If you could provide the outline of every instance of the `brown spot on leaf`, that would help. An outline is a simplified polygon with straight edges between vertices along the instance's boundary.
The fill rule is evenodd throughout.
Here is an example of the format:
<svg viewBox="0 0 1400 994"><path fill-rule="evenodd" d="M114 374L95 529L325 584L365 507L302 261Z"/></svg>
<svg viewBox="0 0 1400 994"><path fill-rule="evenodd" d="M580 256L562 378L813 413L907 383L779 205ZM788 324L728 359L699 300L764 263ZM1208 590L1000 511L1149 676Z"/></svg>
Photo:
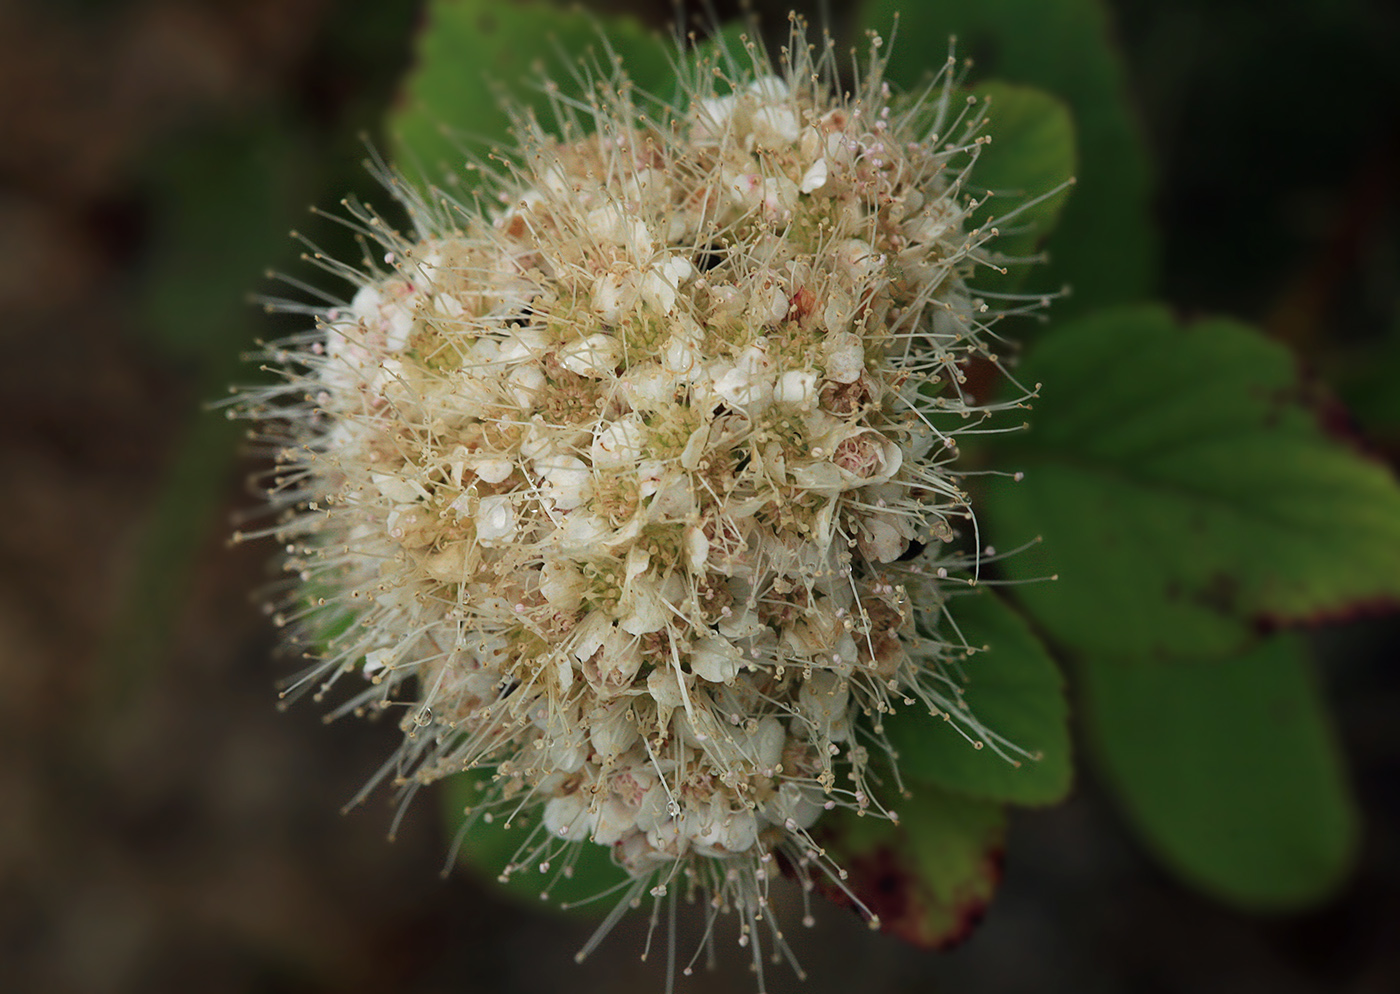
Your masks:
<svg viewBox="0 0 1400 994"><path fill-rule="evenodd" d="M1004 849L1000 837L981 854L974 872L962 876L947 895L937 894L916 862L916 858L901 829L896 836L857 855L831 853L848 874L845 884L880 921L880 929L923 949L948 950L968 939L984 916L1002 876ZM850 895L825 877L817 880L817 889L835 904L855 908Z"/></svg>

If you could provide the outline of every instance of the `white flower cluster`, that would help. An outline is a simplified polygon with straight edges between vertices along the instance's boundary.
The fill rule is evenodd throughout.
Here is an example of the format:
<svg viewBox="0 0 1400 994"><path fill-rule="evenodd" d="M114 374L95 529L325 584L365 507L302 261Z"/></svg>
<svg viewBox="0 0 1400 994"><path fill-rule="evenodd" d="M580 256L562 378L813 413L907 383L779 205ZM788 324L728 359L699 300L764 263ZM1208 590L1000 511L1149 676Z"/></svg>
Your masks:
<svg viewBox="0 0 1400 994"><path fill-rule="evenodd" d="M287 608L308 618L320 661L308 681L360 671L370 684L346 709L409 704L404 749L388 769L408 788L471 768L494 771L479 808L537 826L507 873L560 860L564 844L605 845L643 889L694 884L751 922L761 914L774 852L795 868L822 863L808 828L836 805L890 816L867 783L884 712L914 703L981 735L943 664L965 648L943 619L945 588L968 563L944 548L971 513L949 466L956 434L986 415L961 390L969 360L991 359L980 338L989 310L966 285L993 231L973 228L963 180L980 147L980 109L957 94L950 68L924 99L892 98L876 51L856 94L835 93L832 55L796 45L783 76L702 66L689 72L683 106L640 100L620 72L594 89L586 112L558 97L558 138L522 116L519 153L508 167L472 166L498 207L409 199L420 231L402 238L366 214L364 228L388 250L345 305L322 312L318 331L272 350L287 385L244 397L243 414L282 428L273 498L286 512L274 529L301 584Z"/></svg>

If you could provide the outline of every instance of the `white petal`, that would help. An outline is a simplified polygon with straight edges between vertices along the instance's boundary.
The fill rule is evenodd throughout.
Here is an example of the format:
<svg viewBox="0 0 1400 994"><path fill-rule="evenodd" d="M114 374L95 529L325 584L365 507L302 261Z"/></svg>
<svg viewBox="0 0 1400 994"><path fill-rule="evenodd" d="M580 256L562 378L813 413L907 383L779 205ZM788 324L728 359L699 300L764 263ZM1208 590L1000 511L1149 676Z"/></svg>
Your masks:
<svg viewBox="0 0 1400 994"><path fill-rule="evenodd" d="M800 134L801 122L797 114L791 107L783 106L763 107L756 111L753 117L753 133L758 144L770 148L790 144L796 141Z"/></svg>
<svg viewBox="0 0 1400 994"><path fill-rule="evenodd" d="M560 797L552 798L545 804L543 820L548 831L555 836L568 841L582 841L590 835L596 823L596 817L589 812L583 799L576 794L571 794Z"/></svg>
<svg viewBox="0 0 1400 994"><path fill-rule="evenodd" d="M562 455L548 455L535 460L534 467L544 481L544 490L556 509L569 510L580 506L590 499L592 492L592 471L583 461L574 456Z"/></svg>
<svg viewBox="0 0 1400 994"><path fill-rule="evenodd" d="M809 194L821 188L826 184L828 177L828 167L825 159L817 159L804 173L799 186L800 191L804 194Z"/></svg>
<svg viewBox="0 0 1400 994"><path fill-rule="evenodd" d="M628 684L640 669L642 658L638 641L633 636L637 633L628 633L618 628L611 629L602 648L602 653L598 660L598 673L609 686L619 689Z"/></svg>
<svg viewBox="0 0 1400 994"><path fill-rule="evenodd" d="M631 548L628 552L625 565L625 583L629 583L647 570L650 562L650 555L645 549L638 545Z"/></svg>
<svg viewBox="0 0 1400 994"><path fill-rule="evenodd" d="M674 474L657 488L657 492L649 507L652 514L658 518L670 520L686 519L696 510L696 503L690 477L684 474Z"/></svg>
<svg viewBox="0 0 1400 994"><path fill-rule="evenodd" d="M655 583L640 579L633 583L629 596L624 595L624 604L618 627L633 635L640 635L658 631L665 627L671 613Z"/></svg>
<svg viewBox="0 0 1400 994"><path fill-rule="evenodd" d="M785 80L775 75L768 74L755 79L748 87L749 92L767 102L775 102L787 99L790 94L790 90Z"/></svg>
<svg viewBox="0 0 1400 994"><path fill-rule="evenodd" d="M683 707L684 699L678 679L673 669L668 666L655 669L647 676L647 692L662 708L673 709Z"/></svg>
<svg viewBox="0 0 1400 994"><path fill-rule="evenodd" d="M685 528L684 535L684 542L687 564L692 573L698 574L702 572L708 559L710 542L700 527L692 525Z"/></svg>
<svg viewBox="0 0 1400 994"><path fill-rule="evenodd" d="M858 545L862 554L874 562L885 563L895 562L905 552L909 545L909 538L894 524L880 517L872 517L861 522L865 532L858 536Z"/></svg>
<svg viewBox="0 0 1400 994"><path fill-rule="evenodd" d="M606 761L615 759L627 751L640 737L635 721L627 716L633 702L628 698L621 698L601 706L593 712L590 721L591 728L590 735L594 750Z"/></svg>
<svg viewBox="0 0 1400 994"><path fill-rule="evenodd" d="M510 371L507 380L511 398L518 407L528 412L533 410L541 392L547 385L546 377L541 370L531 366L518 366Z"/></svg>
<svg viewBox="0 0 1400 994"><path fill-rule="evenodd" d="M600 845L612 846L637 828L635 814L631 808L616 798L610 798L601 805L597 816L596 827L592 836L592 841Z"/></svg>
<svg viewBox="0 0 1400 994"><path fill-rule="evenodd" d="M573 643L571 651L575 658L582 662L588 661L604 644L613 630L612 621L601 611L595 610L588 615L573 632Z"/></svg>
<svg viewBox="0 0 1400 994"><path fill-rule="evenodd" d="M852 279L858 282L863 281L877 272L884 261L869 243L861 239L847 239L836 247L835 258L838 268L843 271Z"/></svg>
<svg viewBox="0 0 1400 994"><path fill-rule="evenodd" d="M550 559L546 561L541 571L539 586L540 591L550 605L558 610L566 612L576 611L581 606L583 595L587 588L587 581L582 572L566 561Z"/></svg>
<svg viewBox="0 0 1400 994"><path fill-rule="evenodd" d="M753 748L753 754L760 771L770 775L781 761L783 750L787 737L783 724L775 717L770 715L760 720L750 737Z"/></svg>
<svg viewBox="0 0 1400 994"><path fill-rule="evenodd" d="M668 279L658 266L645 273L640 280L639 288L641 297L649 306L663 314L669 314L674 308L677 296L674 281Z"/></svg>
<svg viewBox="0 0 1400 994"><path fill-rule="evenodd" d="M688 471L693 471L697 469L704 454L708 448L710 436L710 425L706 423L701 425L692 432L681 454L680 459L681 466Z"/></svg>
<svg viewBox="0 0 1400 994"><path fill-rule="evenodd" d="M495 484L500 483L507 479L515 469L514 461L504 457L486 457L477 459L470 465L477 476L486 483Z"/></svg>
<svg viewBox="0 0 1400 994"><path fill-rule="evenodd" d="M797 829L808 828L817 821L824 809L821 792L813 786L788 781L781 784L776 795L761 809L766 818L775 824Z"/></svg>
<svg viewBox="0 0 1400 994"><path fill-rule="evenodd" d="M677 383L675 377L655 362L647 362L631 367L620 381L620 386L629 406L635 411L644 412L656 411L674 402Z"/></svg>
<svg viewBox="0 0 1400 994"><path fill-rule="evenodd" d="M692 648L691 661L691 670L709 682L724 684L732 682L738 674L743 664L743 656L739 649L726 639L711 636L698 640Z"/></svg>
<svg viewBox="0 0 1400 994"><path fill-rule="evenodd" d="M384 496L389 500L397 504L405 504L417 501L419 497L419 492L409 481L397 475L386 473L371 473L371 480Z"/></svg>
<svg viewBox="0 0 1400 994"><path fill-rule="evenodd" d="M476 540L484 546L495 546L515 537L515 509L510 497L483 497L482 502L476 506Z"/></svg>
<svg viewBox="0 0 1400 994"><path fill-rule="evenodd" d="M640 460L647 438L647 429L639 417L630 416L604 427L596 434L592 443L590 453L594 467L602 469L618 469L636 465Z"/></svg>
<svg viewBox="0 0 1400 994"><path fill-rule="evenodd" d="M560 362L567 369L581 375L597 378L612 375L622 357L621 343L614 337L600 333L595 333L562 349L560 353Z"/></svg>
<svg viewBox="0 0 1400 994"><path fill-rule="evenodd" d="M754 846L757 841L758 824L754 812L746 808L731 812L724 822L718 841L720 846L728 853L745 853Z"/></svg>
<svg viewBox="0 0 1400 994"><path fill-rule="evenodd" d="M574 674L572 665L568 657L561 655L555 659L555 669L558 692L562 695L567 694L573 683Z"/></svg>
<svg viewBox="0 0 1400 994"><path fill-rule="evenodd" d="M816 396L816 374L809 371L787 371L780 377L775 388L773 398L776 403L794 406L810 403Z"/></svg>

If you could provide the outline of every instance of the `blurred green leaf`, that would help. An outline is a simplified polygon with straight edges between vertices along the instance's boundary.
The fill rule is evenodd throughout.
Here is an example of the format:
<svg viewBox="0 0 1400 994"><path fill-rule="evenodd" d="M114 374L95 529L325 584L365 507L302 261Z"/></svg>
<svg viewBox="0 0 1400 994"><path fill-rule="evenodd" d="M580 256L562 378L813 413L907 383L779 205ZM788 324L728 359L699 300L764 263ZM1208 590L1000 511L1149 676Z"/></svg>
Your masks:
<svg viewBox="0 0 1400 994"><path fill-rule="evenodd" d="M284 255L287 245L285 218L294 214L311 195L315 185L308 150L292 137L288 124L271 115L204 131L196 141L187 136L153 158L149 184L160 192L149 254L144 266L141 327L167 354L177 359L221 361L247 343L257 313L246 300L273 258Z"/></svg>
<svg viewBox="0 0 1400 994"><path fill-rule="evenodd" d="M881 929L924 948L945 948L965 939L981 918L999 882L1005 834L1005 810L996 803L957 796L925 785L899 807L900 824L869 816L859 817L846 810L828 815L819 826L828 857L848 874L844 883L880 920ZM837 885L822 883L822 890L839 903L850 901Z"/></svg>
<svg viewBox="0 0 1400 994"><path fill-rule="evenodd" d="M976 748L953 727L911 707L885 718L882 726L899 753L899 772L913 784L931 783L974 797L1032 805L1055 803L1067 795L1072 777L1068 711L1063 680L1057 668L1022 618L986 588L951 600L947 609L971 646L987 646L962 664L967 676L965 699L973 716L998 737L1038 757L1032 760L1007 752L1013 763L990 747Z"/></svg>
<svg viewBox="0 0 1400 994"><path fill-rule="evenodd" d="M1071 190L1067 187L1022 210L1016 210L1023 204L1066 184L1075 174L1075 139L1073 122L1066 106L1053 96L1033 88L993 82L974 88L974 95L989 99L987 134L993 140L981 150L968 192L981 198L987 190L993 194L976 214L977 224L999 224L1000 235L989 245L997 255L1012 258L1033 254L1055 226ZM1011 266L1007 276L980 274L975 281L978 290L1012 291L1025 277L1029 264ZM1015 210L1014 216L997 221Z"/></svg>
<svg viewBox="0 0 1400 994"><path fill-rule="evenodd" d="M1031 350L1018 376L1044 385L1030 431L1003 437L997 459L1026 472L1023 483L991 482L981 507L1001 541L1044 535L1043 549L1008 558L1004 567L1013 577L1032 578L1058 572L1063 582L1021 586L1016 595L1054 640L1095 655L1204 657L1238 651L1252 639L1259 620L1288 623L1343 613L1363 603L1400 598L1400 489L1390 471L1327 436L1304 401L1292 355L1246 326L1216 319L1181 328L1160 308L1113 310L1055 330Z"/></svg>
<svg viewBox="0 0 1400 994"><path fill-rule="evenodd" d="M531 109L547 124L555 120L548 96L537 84L545 75L559 83L563 94L576 98L586 93L589 81L611 74L614 56L621 60L633 82L641 89L667 95L675 87L665 82L673 77L667 46L632 17L606 17L539 1L508 5L488 0L432 0L417 48L416 69L409 75L387 123L398 167L415 183L445 184L461 173L468 149L480 152L507 139L510 118L501 106L504 86L512 105Z"/></svg>
<svg viewBox="0 0 1400 994"><path fill-rule="evenodd" d="M1357 817L1342 771L1338 752L1300 639L1279 635L1239 659L1176 665L1087 660L1082 667L1087 733L1112 788L1148 845L1185 880L1218 898L1255 910L1299 907L1327 895L1349 868L1358 835Z"/></svg>
<svg viewBox="0 0 1400 994"><path fill-rule="evenodd" d="M237 355L257 334L275 328L248 300L269 263L316 283L322 275L311 266L288 265L296 246L287 236L287 218L301 215L306 204L367 183L352 151L359 146L352 121L378 117L389 78L396 73L401 41L411 9L380 5L372 10L350 10L329 25L315 52L318 83L337 89L335 108L302 105L300 93L277 86L260 98L214 107L197 124L159 133L139 161L143 198L149 206L150 227L142 244L134 328L157 353L162 364L184 371L193 390L186 423L177 435L138 547L133 573L111 615L93 707L111 713L128 706L167 660L175 622L190 590L189 573L203 544L230 527L216 517L233 481L248 468L235 468L235 440L247 430L216 413L198 410L198 401L225 397L230 382L264 378ZM312 221L332 257L353 257L354 240ZM283 322L284 331L311 322L298 317ZM346 68L343 88L336 70Z"/></svg>
<svg viewBox="0 0 1400 994"><path fill-rule="evenodd" d="M196 398L225 397L229 383L246 372L237 351L249 341L259 314L246 299L270 260L288 245L283 219L313 185L314 170L306 144L294 138L286 118L269 112L217 124L171 139L149 156L145 181L155 194L151 236L141 274L138 329L163 358L192 369ZM245 431L218 413L193 409L176 439L137 553L134 570L106 634L95 706L114 713L129 705L163 663L201 541L207 541L234 474L235 440Z"/></svg>
<svg viewBox="0 0 1400 994"><path fill-rule="evenodd" d="M538 907L543 903L555 908L596 897L629 880L629 874L611 862L611 848L591 843L566 843L546 835L531 816L543 810L541 806L528 806L508 828L505 822L513 808L498 806L496 815L491 821L479 817L464 837L458 853L458 861L483 878L496 881L508 865L547 842L549 869L539 870L546 857L537 855L513 873L501 889ZM447 833L455 836L462 824L465 810L480 804L492 771L474 771L447 778L443 792ZM583 905L580 910L596 915L610 911L618 898L606 898ZM547 889L548 902L540 901Z"/></svg>
<svg viewBox="0 0 1400 994"><path fill-rule="evenodd" d="M976 78L993 78L1040 88L1064 100L1073 113L1078 142L1078 189L1063 213L1049 266L1030 280L1032 287L1055 289L1067 283L1074 295L1055 307L1061 316L1099 306L1144 298L1155 282L1156 242L1150 218L1151 181L1148 160L1128 98L1123 63L1112 41L1106 6L1099 0L982 0L976 3L934 0L911 4L898 0L869 0L861 9L861 25L888 36L899 13L888 74L907 89L918 86L944 62L950 36L957 35L957 55L974 59Z"/></svg>
<svg viewBox="0 0 1400 994"><path fill-rule="evenodd" d="M190 417L172 451L142 535L129 584L123 589L117 610L104 637L98 679L95 683L91 707L100 714L116 714L130 707L147 681L161 669L173 635L172 629L189 591L189 577L202 541L207 540L218 507L226 497L234 465L234 442L242 430L217 412L197 412ZM209 395L228 382L233 362L212 362L211 373L202 383Z"/></svg>

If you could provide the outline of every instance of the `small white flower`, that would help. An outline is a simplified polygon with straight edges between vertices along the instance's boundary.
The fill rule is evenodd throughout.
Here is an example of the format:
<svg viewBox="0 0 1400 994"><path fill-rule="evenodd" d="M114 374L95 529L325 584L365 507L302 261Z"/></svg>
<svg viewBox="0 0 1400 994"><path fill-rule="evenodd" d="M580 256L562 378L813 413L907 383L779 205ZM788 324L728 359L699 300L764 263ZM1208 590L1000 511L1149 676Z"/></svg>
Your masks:
<svg viewBox="0 0 1400 994"><path fill-rule="evenodd" d="M662 668L654 670L647 676L646 687L647 692L660 708L670 711L683 707L686 697L678 677L671 669Z"/></svg>
<svg viewBox="0 0 1400 994"><path fill-rule="evenodd" d="M471 459L468 463L478 478L489 484L498 484L504 482L514 472L515 464L511 459L499 456L488 456Z"/></svg>
<svg viewBox="0 0 1400 994"><path fill-rule="evenodd" d="M548 799L544 807L544 822L548 831L557 837L567 841L582 841L592 833L596 824L596 815L589 811L586 802L576 793Z"/></svg>
<svg viewBox="0 0 1400 994"><path fill-rule="evenodd" d="M476 516L476 529L478 541L483 545L492 546L511 539L516 533L516 516L511 498L504 496L489 496L480 501Z"/></svg>
<svg viewBox="0 0 1400 994"><path fill-rule="evenodd" d="M618 204L610 203L588 213L584 220L586 230L598 242L615 246L624 249L629 257L639 261L650 258L655 250L655 244L647 225L635 216L631 216Z"/></svg>
<svg viewBox="0 0 1400 994"><path fill-rule="evenodd" d="M551 605L558 610L566 612L576 612L581 605L587 588L587 580L578 568L565 559L551 559L544 564L541 570L539 584L540 592Z"/></svg>
<svg viewBox="0 0 1400 994"><path fill-rule="evenodd" d="M903 453L899 446L880 432L871 428L861 428L844 434L831 448L832 460L841 472L844 480L851 486L862 486L884 483L897 474L903 462Z"/></svg>
<svg viewBox="0 0 1400 994"><path fill-rule="evenodd" d="M859 336L844 331L829 335L823 347L826 358L827 377L837 383L848 384L856 381L864 370L865 357L864 346Z"/></svg>
<svg viewBox="0 0 1400 994"><path fill-rule="evenodd" d="M629 368L618 382L629 408L641 414L652 413L670 405L674 402L677 386L674 376L655 361L638 364Z"/></svg>
<svg viewBox="0 0 1400 994"><path fill-rule="evenodd" d="M640 417L631 416L620 420L601 428L592 443L590 453L593 466L598 469L606 470L638 465L645 450L646 438L646 428Z"/></svg>
<svg viewBox="0 0 1400 994"><path fill-rule="evenodd" d="M621 345L615 337L602 333L595 333L578 342L566 346L560 353L560 362L567 369L578 374L594 378L610 377L623 357Z"/></svg>
<svg viewBox="0 0 1400 994"><path fill-rule="evenodd" d="M766 147L780 147L795 140L799 134L801 122L797 115L789 106L765 106L756 111L753 120L753 133L758 145Z"/></svg>
<svg viewBox="0 0 1400 994"><path fill-rule="evenodd" d="M780 77L770 74L761 76L753 80L748 87L748 92L768 104L775 105L787 100L790 96L791 91L786 80Z"/></svg>
<svg viewBox="0 0 1400 994"><path fill-rule="evenodd" d="M890 515L876 515L864 521L862 531L857 537L858 547L873 562L884 564L894 562L904 553L913 537L906 526L902 526L900 520Z"/></svg>
<svg viewBox="0 0 1400 994"><path fill-rule="evenodd" d="M737 101L736 95L704 98L695 102L696 129L695 138L700 141L713 142L723 138L727 129Z"/></svg>
<svg viewBox="0 0 1400 994"><path fill-rule="evenodd" d="M561 510L567 510L581 506L587 502L591 493L592 469L578 457L565 455L548 455L534 461L534 468L544 481L543 490L553 506Z"/></svg>
<svg viewBox="0 0 1400 994"><path fill-rule="evenodd" d="M591 741L595 751L605 762L616 759L628 751L638 740L639 732L634 718L627 713L634 706L629 699L610 701L600 706L590 717L589 724Z"/></svg>
<svg viewBox="0 0 1400 994"><path fill-rule="evenodd" d="M744 663L744 657L740 649L728 639L711 636L700 640L692 647L691 668L696 674L713 683L729 683L736 677Z"/></svg>
<svg viewBox="0 0 1400 994"><path fill-rule="evenodd" d="M755 285L750 298L748 313L759 327L777 324L787 316L789 309L789 301L787 291L778 282L764 281Z"/></svg>

